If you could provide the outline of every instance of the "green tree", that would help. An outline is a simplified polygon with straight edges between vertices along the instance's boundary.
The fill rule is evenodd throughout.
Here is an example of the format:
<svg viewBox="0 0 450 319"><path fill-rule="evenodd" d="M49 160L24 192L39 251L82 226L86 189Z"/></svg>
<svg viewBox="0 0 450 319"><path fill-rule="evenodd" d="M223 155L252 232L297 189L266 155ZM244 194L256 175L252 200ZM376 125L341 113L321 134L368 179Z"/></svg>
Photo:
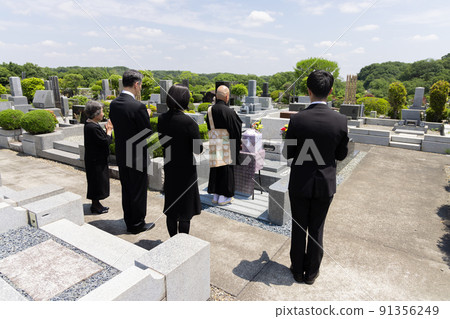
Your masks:
<svg viewBox="0 0 450 319"><path fill-rule="evenodd" d="M434 83L430 90L430 109L427 113L427 120L430 121L440 122L444 117L445 104L446 104L448 98L450 85L447 81L441 80L435 83Z"/></svg>
<svg viewBox="0 0 450 319"><path fill-rule="evenodd" d="M296 78L303 78L308 76L312 71L317 70L324 70L329 72L333 75L335 79L339 77L339 68L337 62L331 61L321 58L309 58L304 60L299 61L294 68Z"/></svg>
<svg viewBox="0 0 450 319"><path fill-rule="evenodd" d="M6 94L7 92L6 88L0 83L0 94Z"/></svg>
<svg viewBox="0 0 450 319"><path fill-rule="evenodd" d="M381 98L387 98L388 94L389 86L390 85L388 81L387 80L383 78L379 78L372 81L370 84L368 91L375 96Z"/></svg>
<svg viewBox="0 0 450 319"><path fill-rule="evenodd" d="M404 86L401 82L394 82L389 85L388 93L388 97L389 103L392 109L392 118L396 119L399 118L399 111L406 106L406 90Z"/></svg>
<svg viewBox="0 0 450 319"><path fill-rule="evenodd" d="M156 83L152 73L151 71L145 71L141 70L140 72L144 75L142 82L142 87L141 96L142 100L148 100L153 92L153 89L157 83Z"/></svg>
<svg viewBox="0 0 450 319"><path fill-rule="evenodd" d="M13 76L13 75L6 67L0 66L0 84L5 85L3 86L9 85L9 77Z"/></svg>
<svg viewBox="0 0 450 319"><path fill-rule="evenodd" d="M111 89L116 91L116 95L119 95L119 81L122 77L120 75L114 74L109 77L109 78L111 85Z"/></svg>
<svg viewBox="0 0 450 319"><path fill-rule="evenodd" d="M241 83L234 85L231 88L231 94L238 96L240 99L244 96L248 95L248 91L247 87L243 84L239 84Z"/></svg>
<svg viewBox="0 0 450 319"><path fill-rule="evenodd" d="M71 97L76 94L77 90L78 87L82 87L83 82L84 84L84 79L82 75L78 74L71 73L64 75L64 76L60 81L60 85L62 90L64 94L66 94L70 97Z"/></svg>
<svg viewBox="0 0 450 319"><path fill-rule="evenodd" d="M44 90L44 80L37 78L31 77L33 78L27 78L21 81L23 94L28 98L28 101L32 101L35 94L36 90Z"/></svg>

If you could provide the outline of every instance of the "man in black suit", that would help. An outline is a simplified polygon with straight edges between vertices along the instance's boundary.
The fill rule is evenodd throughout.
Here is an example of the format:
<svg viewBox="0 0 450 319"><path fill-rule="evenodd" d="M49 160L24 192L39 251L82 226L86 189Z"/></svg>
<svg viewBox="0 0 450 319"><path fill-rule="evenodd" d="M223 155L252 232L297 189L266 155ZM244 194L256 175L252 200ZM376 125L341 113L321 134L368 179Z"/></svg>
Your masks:
<svg viewBox="0 0 450 319"><path fill-rule="evenodd" d="M145 223L147 203L147 191L148 185L147 164L146 147L142 150L136 150L138 144L141 145L145 138L149 137L152 132L150 124L149 115L144 104L136 100L141 91L143 75L139 72L135 70L128 70L123 75L123 84L124 88L120 95L110 103L110 118L114 127L116 150L116 156L122 189L122 204L127 231L131 233L136 234L154 227L154 223Z"/></svg>
<svg viewBox="0 0 450 319"><path fill-rule="evenodd" d="M287 151L287 158L293 158L288 189L291 206L292 218L291 248L290 253L291 265L290 269L296 281L312 285L319 274L319 269L323 255L323 232L326 216L336 190L336 160L342 160L347 156L348 132L346 117L330 109L327 104L327 96L331 94L334 81L333 77L329 72L318 70L311 73L307 80L307 85L311 103L305 110L300 111L291 117L286 135L285 152ZM306 240L308 236L308 241L305 253Z"/></svg>

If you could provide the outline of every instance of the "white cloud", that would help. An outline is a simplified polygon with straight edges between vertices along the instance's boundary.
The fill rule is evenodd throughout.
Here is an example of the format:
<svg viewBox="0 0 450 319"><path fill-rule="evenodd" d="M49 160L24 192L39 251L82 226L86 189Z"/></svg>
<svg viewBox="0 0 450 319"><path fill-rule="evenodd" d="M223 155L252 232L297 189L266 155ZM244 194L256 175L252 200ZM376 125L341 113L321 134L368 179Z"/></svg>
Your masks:
<svg viewBox="0 0 450 319"><path fill-rule="evenodd" d="M50 52L44 53L45 58L46 57L53 58L58 58L65 57L69 56L65 53L53 51L54 52Z"/></svg>
<svg viewBox="0 0 450 319"><path fill-rule="evenodd" d="M277 57L272 57L272 56L267 59L269 60L274 61L278 61L281 60Z"/></svg>
<svg viewBox="0 0 450 319"><path fill-rule="evenodd" d="M166 60L171 61L173 60L173 57L167 56L163 58Z"/></svg>
<svg viewBox="0 0 450 319"><path fill-rule="evenodd" d="M276 20L267 12L263 11L252 11L248 17L242 22L242 25L248 27L257 27L262 25L266 23L270 23Z"/></svg>
<svg viewBox="0 0 450 319"><path fill-rule="evenodd" d="M121 26L118 28L118 32L120 36L125 38L132 39L140 39L138 40L144 39L158 37L164 34L162 31L163 30L144 27L135 27Z"/></svg>
<svg viewBox="0 0 450 319"><path fill-rule="evenodd" d="M287 48L287 53L290 54L297 54L305 52L306 50L304 46L305 45L295 45L295 46L288 49Z"/></svg>
<svg viewBox="0 0 450 319"><path fill-rule="evenodd" d="M358 48L352 51L352 53L357 54L363 54L365 53L365 49L362 47L358 47Z"/></svg>
<svg viewBox="0 0 450 319"><path fill-rule="evenodd" d="M94 37L100 37L100 34L98 32L94 31L90 31L83 33L83 36Z"/></svg>
<svg viewBox="0 0 450 319"><path fill-rule="evenodd" d="M236 39L232 38L228 38L223 42L227 45L234 45L239 43L241 42Z"/></svg>
<svg viewBox="0 0 450 319"><path fill-rule="evenodd" d="M41 44L41 45L49 47L55 47L60 45L56 42L52 40L45 40L39 43Z"/></svg>
<svg viewBox="0 0 450 319"><path fill-rule="evenodd" d="M435 34L431 34L429 35L424 35L426 36L420 35L416 35L411 38L414 41L434 41L439 39L439 37Z"/></svg>
<svg viewBox="0 0 450 319"><path fill-rule="evenodd" d="M319 43L314 43L314 46L317 47L324 47L328 48L332 46L333 45L333 41L322 41ZM337 41L334 45L334 46L341 47L351 46L352 45L348 42L344 41Z"/></svg>
<svg viewBox="0 0 450 319"><path fill-rule="evenodd" d="M361 26L356 28L357 31L371 31L375 30L379 28L379 25L373 24L369 24L367 25Z"/></svg>
<svg viewBox="0 0 450 319"><path fill-rule="evenodd" d="M185 45L178 45L173 48L176 50L184 50L188 47Z"/></svg>
<svg viewBox="0 0 450 319"><path fill-rule="evenodd" d="M332 7L332 4L330 3L326 3L324 4L313 6L307 6L304 8L307 13L313 15L323 15L326 10Z"/></svg>
<svg viewBox="0 0 450 319"><path fill-rule="evenodd" d="M381 40L381 38L377 37L373 37L371 40L371 41L376 42L382 41Z"/></svg>
<svg viewBox="0 0 450 319"><path fill-rule="evenodd" d="M364 1L366 2L347 2L343 3L338 6L340 11L343 13L358 13L364 10L370 6L371 4L371 2L370 2Z"/></svg>
<svg viewBox="0 0 450 319"><path fill-rule="evenodd" d="M113 51L112 49L108 49L103 47L98 46L96 47L91 47L89 50L89 52L96 53L105 53Z"/></svg>

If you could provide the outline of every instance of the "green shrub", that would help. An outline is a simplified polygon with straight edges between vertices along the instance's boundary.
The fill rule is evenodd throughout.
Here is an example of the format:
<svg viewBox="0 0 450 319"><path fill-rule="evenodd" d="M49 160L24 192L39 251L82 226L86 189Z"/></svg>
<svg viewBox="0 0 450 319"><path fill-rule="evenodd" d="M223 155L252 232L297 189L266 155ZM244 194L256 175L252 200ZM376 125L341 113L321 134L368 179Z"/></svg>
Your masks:
<svg viewBox="0 0 450 319"><path fill-rule="evenodd" d="M6 88L1 84L0 85L0 94L6 94L7 92Z"/></svg>
<svg viewBox="0 0 450 319"><path fill-rule="evenodd" d="M207 124L205 123L203 124L199 124L199 128L200 136L202 140L207 140L209 139L208 135L208 131Z"/></svg>
<svg viewBox="0 0 450 319"><path fill-rule="evenodd" d="M50 133L54 131L56 126L53 115L49 111L45 110L35 110L29 112L24 115L20 121L20 126L26 131L31 134L39 134Z"/></svg>
<svg viewBox="0 0 450 319"><path fill-rule="evenodd" d="M72 99L78 100L76 101L78 102L74 104L78 105L86 105L86 103L87 103L89 99L85 96L81 95L76 95L71 98Z"/></svg>
<svg viewBox="0 0 450 319"><path fill-rule="evenodd" d="M21 81L22 87L23 95L27 97L29 101L32 101L36 91L39 90L43 90L45 89L44 84L44 80L37 78L31 77L33 78L27 78Z"/></svg>
<svg viewBox="0 0 450 319"><path fill-rule="evenodd" d="M184 113L188 113L195 114L196 113L195 110L184 110Z"/></svg>
<svg viewBox="0 0 450 319"><path fill-rule="evenodd" d="M18 129L22 126L20 126L20 121L24 114L22 111L18 110L7 109L9 110L4 110L0 112L0 127L4 129L5 130L13 130Z"/></svg>
<svg viewBox="0 0 450 319"><path fill-rule="evenodd" d="M394 82L389 85L388 93L388 97L390 105L393 109L388 113L390 113L392 118L397 119L399 118L401 113L401 109L405 108L406 106L406 96L407 94L405 86L400 82Z"/></svg>
<svg viewBox="0 0 450 319"><path fill-rule="evenodd" d="M365 108L364 111L365 115L370 115L371 110L372 111L376 111L378 115L383 115L387 114L390 108L390 105L388 101L382 98L368 97L364 97L357 100L357 104L365 103L364 104Z"/></svg>
<svg viewBox="0 0 450 319"><path fill-rule="evenodd" d="M159 132L158 134L155 130L154 132L147 140L147 145L149 149L150 147L154 148L154 149L151 156L155 158L158 157L163 157L163 149L159 141Z"/></svg>
<svg viewBox="0 0 450 319"><path fill-rule="evenodd" d="M198 109L197 107L198 112L207 111L209 106L211 105L211 103L205 102L206 103L201 103L198 107Z"/></svg>
<svg viewBox="0 0 450 319"><path fill-rule="evenodd" d="M195 106L191 101L188 105L188 110L193 110L195 114L196 107Z"/></svg>
<svg viewBox="0 0 450 319"><path fill-rule="evenodd" d="M159 117L152 117L151 119L150 117L150 122L151 128L153 132L157 132L158 118Z"/></svg>
<svg viewBox="0 0 450 319"><path fill-rule="evenodd" d="M427 109L427 121L441 122L445 118L446 114L444 114L445 109L445 105L447 101L450 85L447 81L441 80L435 83L434 83L430 90L430 105L429 112Z"/></svg>
<svg viewBox="0 0 450 319"><path fill-rule="evenodd" d="M112 142L109 146L110 154L114 155L116 154L115 135L114 129L112 132Z"/></svg>
<svg viewBox="0 0 450 319"><path fill-rule="evenodd" d="M192 94L194 101L194 103L198 103L202 101L203 97L203 95L201 94L194 94L196 93Z"/></svg>
<svg viewBox="0 0 450 319"><path fill-rule="evenodd" d="M113 100L117 97L113 95L112 95L108 95L106 98L106 100Z"/></svg>

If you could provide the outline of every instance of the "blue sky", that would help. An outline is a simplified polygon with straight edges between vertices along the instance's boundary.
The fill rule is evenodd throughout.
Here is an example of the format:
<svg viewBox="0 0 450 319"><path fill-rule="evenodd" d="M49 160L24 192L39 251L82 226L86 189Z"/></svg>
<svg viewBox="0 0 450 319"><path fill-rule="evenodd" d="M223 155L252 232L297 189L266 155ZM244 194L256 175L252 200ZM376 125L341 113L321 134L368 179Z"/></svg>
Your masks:
<svg viewBox="0 0 450 319"><path fill-rule="evenodd" d="M292 70L297 61L311 57L321 57L338 62L342 79L347 74L356 74L363 67L372 63L391 61L411 62L429 58L438 59L450 52L450 4L448 0L371 0L367 1L303 0L252 1L144 0L125 1L121 0L0 0L0 62L14 62L20 64L30 62L43 66L112 66L123 65L131 68L157 70L187 70L197 73L230 72L244 74L271 75L277 72Z"/></svg>

